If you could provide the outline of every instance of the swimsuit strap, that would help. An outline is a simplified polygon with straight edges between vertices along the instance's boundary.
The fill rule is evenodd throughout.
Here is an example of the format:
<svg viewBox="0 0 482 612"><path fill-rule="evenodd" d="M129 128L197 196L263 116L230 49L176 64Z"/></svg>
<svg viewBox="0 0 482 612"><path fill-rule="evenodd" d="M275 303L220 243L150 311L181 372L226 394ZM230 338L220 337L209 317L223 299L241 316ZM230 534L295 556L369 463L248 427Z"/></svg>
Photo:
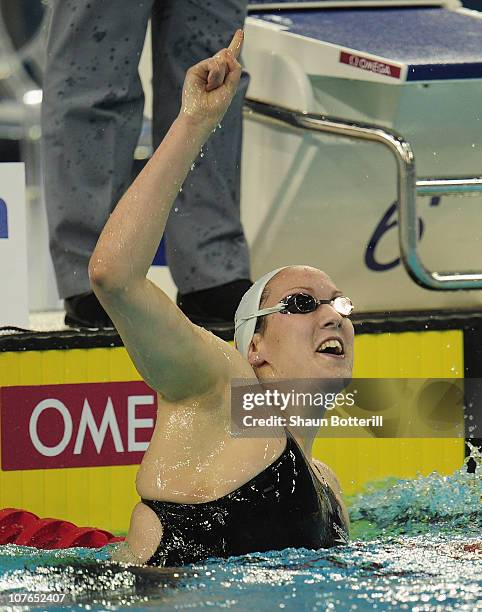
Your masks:
<svg viewBox="0 0 482 612"><path fill-rule="evenodd" d="M163 526L163 535L160 545L148 564L179 566L213 557L235 556L257 551L278 550L290 547L318 548L332 546L343 542L340 535L345 530L339 505L327 483L320 482L290 431L286 429L286 446L282 454L271 464L250 480L225 496L212 501L195 504L191 504L141 499L158 516Z"/></svg>

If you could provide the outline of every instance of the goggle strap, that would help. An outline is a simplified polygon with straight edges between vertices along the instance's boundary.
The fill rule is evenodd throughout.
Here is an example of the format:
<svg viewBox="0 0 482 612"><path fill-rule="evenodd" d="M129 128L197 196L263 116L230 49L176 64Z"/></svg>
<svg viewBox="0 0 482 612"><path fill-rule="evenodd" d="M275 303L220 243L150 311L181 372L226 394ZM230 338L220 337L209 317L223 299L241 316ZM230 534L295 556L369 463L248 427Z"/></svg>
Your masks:
<svg viewBox="0 0 482 612"><path fill-rule="evenodd" d="M281 302L276 305L272 307L262 309L250 315L244 317L239 320L236 326L236 328L246 321L255 318L269 314L279 312L285 308L286 308L286 304Z"/></svg>
<svg viewBox="0 0 482 612"><path fill-rule="evenodd" d="M234 328L236 329L245 322L252 319L262 316L274 313L279 312L287 308L287 304L284 302L279 302L278 304L272 307L261 309L250 315L244 317L239 320ZM338 298L342 298L346 296L338 296L332 300L317 300L313 298L317 306L321 304L333 304ZM341 312L335 308L336 312L343 316L348 316ZM316 308L309 311L305 311L305 313L313 312ZM303 311L300 310L299 313L303 315Z"/></svg>

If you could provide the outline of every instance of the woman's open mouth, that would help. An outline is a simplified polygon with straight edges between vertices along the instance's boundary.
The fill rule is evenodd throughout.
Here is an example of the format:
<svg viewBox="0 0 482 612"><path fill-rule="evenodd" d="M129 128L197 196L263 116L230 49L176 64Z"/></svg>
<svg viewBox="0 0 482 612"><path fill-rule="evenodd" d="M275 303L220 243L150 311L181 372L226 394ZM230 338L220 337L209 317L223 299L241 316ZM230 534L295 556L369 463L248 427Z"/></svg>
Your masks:
<svg viewBox="0 0 482 612"><path fill-rule="evenodd" d="M316 352L325 356L339 358L344 358L345 354L342 340L338 338L328 338L321 343Z"/></svg>

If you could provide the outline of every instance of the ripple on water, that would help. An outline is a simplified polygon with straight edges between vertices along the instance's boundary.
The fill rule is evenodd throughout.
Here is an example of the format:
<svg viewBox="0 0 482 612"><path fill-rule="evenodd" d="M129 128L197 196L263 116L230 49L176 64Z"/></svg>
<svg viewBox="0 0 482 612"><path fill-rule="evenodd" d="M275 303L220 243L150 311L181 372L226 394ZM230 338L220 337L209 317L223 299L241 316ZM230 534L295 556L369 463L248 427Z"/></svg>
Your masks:
<svg viewBox="0 0 482 612"><path fill-rule="evenodd" d="M449 476L436 474L411 480L398 481L392 480L372 487L365 493L351 500L351 516L356 539L346 546L318 551L291 549L222 560L214 560L182 570L167 571L145 568L136 569L137 575L108 561L108 547L95 551L87 549L44 551L11 545L0 547L0 592L9 593L28 590L68 592L83 610L118 609L128 606L130 610L178 610L198 608L230 608L260 612L280 609L297 611L320 610L410 610L419 611L482 610L481 454L474 448L471 454L477 465L475 474L468 474L464 468Z"/></svg>

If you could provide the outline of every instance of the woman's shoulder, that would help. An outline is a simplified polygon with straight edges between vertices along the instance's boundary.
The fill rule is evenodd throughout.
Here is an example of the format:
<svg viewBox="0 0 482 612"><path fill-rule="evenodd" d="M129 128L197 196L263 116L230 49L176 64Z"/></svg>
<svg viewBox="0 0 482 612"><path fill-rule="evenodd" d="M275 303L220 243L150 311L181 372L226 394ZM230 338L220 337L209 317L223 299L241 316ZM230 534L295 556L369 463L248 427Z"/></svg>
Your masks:
<svg viewBox="0 0 482 612"><path fill-rule="evenodd" d="M225 360L226 370L228 378L249 379L255 379L256 375L252 367L247 360L236 348L233 342L228 342L216 336L211 332L200 327L200 333L204 335L205 340L213 346L217 350L220 360Z"/></svg>
<svg viewBox="0 0 482 612"><path fill-rule="evenodd" d="M347 528L349 525L349 521L348 512L343 498L343 494L340 482L334 470L324 463L316 459L312 459L311 464L316 468L314 471L318 478L325 484L329 486L335 496L336 499L340 505Z"/></svg>
<svg viewBox="0 0 482 612"><path fill-rule="evenodd" d="M327 484L335 494L337 496L342 496L342 492L341 485L337 476L333 469L328 466L328 465L317 459L312 459L312 465L316 468L315 472L319 478Z"/></svg>

